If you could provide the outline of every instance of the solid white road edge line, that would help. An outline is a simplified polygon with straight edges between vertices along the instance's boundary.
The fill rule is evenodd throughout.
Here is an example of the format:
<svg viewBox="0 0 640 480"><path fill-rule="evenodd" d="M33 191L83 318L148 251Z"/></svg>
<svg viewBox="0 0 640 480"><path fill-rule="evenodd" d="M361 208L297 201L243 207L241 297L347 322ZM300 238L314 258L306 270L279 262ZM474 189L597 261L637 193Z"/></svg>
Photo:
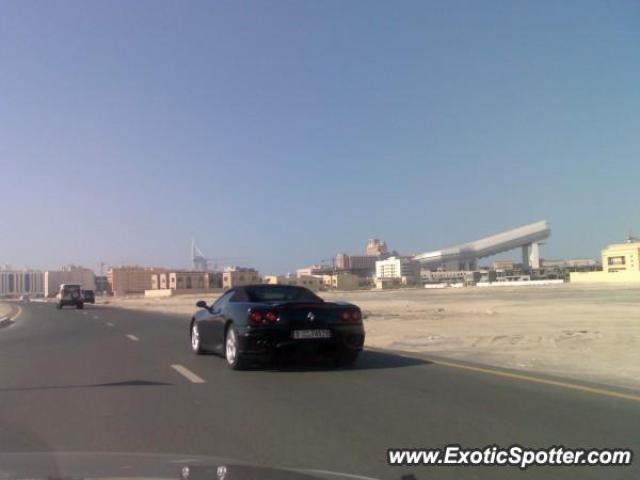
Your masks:
<svg viewBox="0 0 640 480"><path fill-rule="evenodd" d="M171 367L186 378L193 383L205 383L205 380L200 377L185 367L181 365L177 364L173 364Z"/></svg>

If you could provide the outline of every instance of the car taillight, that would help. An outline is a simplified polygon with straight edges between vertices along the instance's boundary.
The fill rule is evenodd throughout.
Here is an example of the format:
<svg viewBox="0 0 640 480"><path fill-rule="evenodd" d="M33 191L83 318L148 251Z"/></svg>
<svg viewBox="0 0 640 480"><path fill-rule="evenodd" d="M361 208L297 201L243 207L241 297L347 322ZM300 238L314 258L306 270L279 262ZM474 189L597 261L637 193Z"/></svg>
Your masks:
<svg viewBox="0 0 640 480"><path fill-rule="evenodd" d="M272 311L268 311L266 312L257 310L249 311L249 319L252 324L257 325L261 325L269 323L273 324L277 323L279 318L277 313Z"/></svg>
<svg viewBox="0 0 640 480"><path fill-rule="evenodd" d="M346 310L342 312L341 313L340 317L342 321L346 322L357 323L361 321L361 312L358 310Z"/></svg>
<svg viewBox="0 0 640 480"><path fill-rule="evenodd" d="M252 324L261 324L262 322L263 316L262 318L262 313L258 311L251 311L249 315L249 318Z"/></svg>

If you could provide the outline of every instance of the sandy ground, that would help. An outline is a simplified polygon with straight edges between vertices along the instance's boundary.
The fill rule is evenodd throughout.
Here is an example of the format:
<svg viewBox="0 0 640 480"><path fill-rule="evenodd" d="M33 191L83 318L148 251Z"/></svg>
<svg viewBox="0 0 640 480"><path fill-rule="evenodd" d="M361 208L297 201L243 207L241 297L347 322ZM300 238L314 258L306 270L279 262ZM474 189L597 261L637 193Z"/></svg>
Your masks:
<svg viewBox="0 0 640 480"><path fill-rule="evenodd" d="M565 284L558 286L450 289L442 290L410 289L387 291L364 291L321 294L325 299L350 301L359 305L364 312L368 346L422 353L533 372L537 372L619 386L640 389L640 287L585 286ZM112 306L177 313L188 315L194 311L195 295L167 299L113 298L109 300Z"/></svg>
<svg viewBox="0 0 640 480"><path fill-rule="evenodd" d="M7 316L11 313L11 308L8 304L1 302L0 303L0 320Z"/></svg>

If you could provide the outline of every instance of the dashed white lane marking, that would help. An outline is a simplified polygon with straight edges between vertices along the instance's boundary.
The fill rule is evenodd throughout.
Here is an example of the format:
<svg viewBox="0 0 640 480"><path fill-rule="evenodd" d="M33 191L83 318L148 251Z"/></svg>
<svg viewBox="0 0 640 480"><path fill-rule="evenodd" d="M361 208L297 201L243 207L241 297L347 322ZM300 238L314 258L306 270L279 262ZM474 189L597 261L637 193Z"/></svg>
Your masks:
<svg viewBox="0 0 640 480"><path fill-rule="evenodd" d="M173 364L171 367L186 378L193 383L205 383L205 380L200 377L185 367L181 365L177 364Z"/></svg>
<svg viewBox="0 0 640 480"><path fill-rule="evenodd" d="M88 315L88 313L87 312L83 312L82 311L83 315Z"/></svg>
<svg viewBox="0 0 640 480"><path fill-rule="evenodd" d="M93 319L99 319L99 316L95 315L94 314Z"/></svg>
<svg viewBox="0 0 640 480"><path fill-rule="evenodd" d="M130 334L127 334L126 337L133 341L139 341L140 339L134 335Z"/></svg>
<svg viewBox="0 0 640 480"><path fill-rule="evenodd" d="M114 324L111 322L106 322L106 325L110 327L114 327Z"/></svg>

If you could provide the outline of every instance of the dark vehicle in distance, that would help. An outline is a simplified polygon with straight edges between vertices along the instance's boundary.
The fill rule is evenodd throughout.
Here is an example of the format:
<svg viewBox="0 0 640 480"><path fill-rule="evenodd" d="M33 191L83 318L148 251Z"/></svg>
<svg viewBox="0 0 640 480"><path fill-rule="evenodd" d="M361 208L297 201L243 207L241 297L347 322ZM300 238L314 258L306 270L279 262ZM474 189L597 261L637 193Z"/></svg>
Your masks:
<svg viewBox="0 0 640 480"><path fill-rule="evenodd" d="M57 301L56 306L58 309L62 309L65 306L74 306L78 309L84 309L84 302L80 285L74 284L61 284L59 293L55 296Z"/></svg>
<svg viewBox="0 0 640 480"><path fill-rule="evenodd" d="M201 309L194 314L190 326L191 349L197 354L212 352L223 354L230 369L241 369L252 363L270 361L276 351L302 351L321 354L333 358L337 365L345 366L354 363L363 348L365 336L361 310L353 304L326 302L310 290L302 287L283 285L248 285L227 290L213 305L208 306L205 301L200 301L195 305Z"/></svg>
<svg viewBox="0 0 640 480"><path fill-rule="evenodd" d="M85 303L95 304L95 292L92 290L83 290L82 293L83 298Z"/></svg>

